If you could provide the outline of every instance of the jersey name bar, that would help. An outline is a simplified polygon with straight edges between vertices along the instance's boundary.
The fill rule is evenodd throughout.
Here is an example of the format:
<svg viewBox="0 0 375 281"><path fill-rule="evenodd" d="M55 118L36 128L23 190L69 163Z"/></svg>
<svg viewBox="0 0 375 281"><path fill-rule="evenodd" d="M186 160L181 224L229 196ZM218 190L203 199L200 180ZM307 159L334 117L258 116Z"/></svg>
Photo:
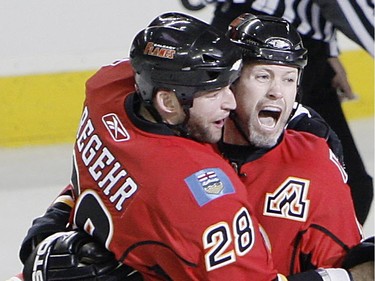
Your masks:
<svg viewBox="0 0 375 281"><path fill-rule="evenodd" d="M89 117L89 112L87 107L85 107L81 119L76 142L77 148L82 161L92 178L100 188L105 196L106 195L110 202L114 204L117 211L122 211L125 200L132 196L138 189L138 185L128 173L116 159L111 152L103 143L99 136L95 133L95 129L91 120Z"/></svg>

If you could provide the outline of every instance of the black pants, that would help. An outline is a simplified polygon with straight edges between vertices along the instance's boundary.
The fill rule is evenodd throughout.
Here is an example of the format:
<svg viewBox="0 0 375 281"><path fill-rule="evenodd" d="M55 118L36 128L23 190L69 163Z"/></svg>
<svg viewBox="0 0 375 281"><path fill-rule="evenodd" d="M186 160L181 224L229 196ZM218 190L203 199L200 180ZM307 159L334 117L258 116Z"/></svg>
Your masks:
<svg viewBox="0 0 375 281"><path fill-rule="evenodd" d="M326 44L322 42L303 37L304 46L308 49L308 63L304 71L302 82L302 103L315 109L327 122L336 133L342 142L345 166L348 174L348 183L350 187L356 212L357 218L362 225L367 218L373 197L373 178L367 173L360 155L357 148L345 117L335 89L330 85L334 74L333 70L327 61L326 48ZM226 31L231 21L244 12L260 13L250 9L250 3L242 4L233 4L227 2L218 4L211 24L221 30Z"/></svg>

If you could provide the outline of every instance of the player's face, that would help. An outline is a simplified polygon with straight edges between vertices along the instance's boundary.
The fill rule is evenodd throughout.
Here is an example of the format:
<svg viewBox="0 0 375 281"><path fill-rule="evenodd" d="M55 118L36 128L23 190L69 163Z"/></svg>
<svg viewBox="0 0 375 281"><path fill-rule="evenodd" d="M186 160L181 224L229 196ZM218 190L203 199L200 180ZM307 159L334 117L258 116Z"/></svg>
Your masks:
<svg viewBox="0 0 375 281"><path fill-rule="evenodd" d="M190 117L187 126L190 135L195 139L202 142L215 143L219 141L222 135L222 130L225 122L231 110L236 109L236 102L233 93L228 86L219 90L210 92L203 92L199 94L194 98L192 107L190 109Z"/></svg>
<svg viewBox="0 0 375 281"><path fill-rule="evenodd" d="M250 143L258 147L273 147L282 133L291 113L296 96L297 91L298 69L293 67L277 65L253 63L247 64L243 67L240 79L233 85L233 90L235 94L237 105L236 112L238 116L240 125L247 136Z"/></svg>

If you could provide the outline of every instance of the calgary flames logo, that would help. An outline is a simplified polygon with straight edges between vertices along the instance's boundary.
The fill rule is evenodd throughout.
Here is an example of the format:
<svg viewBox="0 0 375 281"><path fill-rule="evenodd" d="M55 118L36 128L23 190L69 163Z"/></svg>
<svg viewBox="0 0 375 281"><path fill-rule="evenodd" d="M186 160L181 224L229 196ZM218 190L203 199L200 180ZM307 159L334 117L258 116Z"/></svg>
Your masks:
<svg viewBox="0 0 375 281"><path fill-rule="evenodd" d="M170 59L174 59L174 56L176 52L174 47L163 45L157 44L152 42L148 42L144 50L144 54L158 57L163 58Z"/></svg>
<svg viewBox="0 0 375 281"><path fill-rule="evenodd" d="M310 201L307 198L310 182L304 179L292 177L288 177L273 193L267 193L266 195L263 214L267 216L279 217L282 218L299 221L306 221L307 219Z"/></svg>

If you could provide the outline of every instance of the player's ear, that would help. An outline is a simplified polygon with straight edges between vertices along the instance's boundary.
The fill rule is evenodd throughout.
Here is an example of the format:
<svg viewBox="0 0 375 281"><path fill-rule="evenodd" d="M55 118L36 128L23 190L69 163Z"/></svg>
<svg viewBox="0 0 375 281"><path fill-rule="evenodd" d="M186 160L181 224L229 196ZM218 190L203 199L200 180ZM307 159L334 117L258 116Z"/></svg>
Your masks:
<svg viewBox="0 0 375 281"><path fill-rule="evenodd" d="M156 94L154 100L154 106L158 111L162 118L165 123L172 124L177 124L181 123L184 119L185 115L182 108L176 95L173 91L159 90Z"/></svg>
<svg viewBox="0 0 375 281"><path fill-rule="evenodd" d="M176 96L174 92L173 91L159 90L156 95L155 99L157 99L155 101L162 110L166 112L172 112L178 110L180 107L180 105Z"/></svg>

